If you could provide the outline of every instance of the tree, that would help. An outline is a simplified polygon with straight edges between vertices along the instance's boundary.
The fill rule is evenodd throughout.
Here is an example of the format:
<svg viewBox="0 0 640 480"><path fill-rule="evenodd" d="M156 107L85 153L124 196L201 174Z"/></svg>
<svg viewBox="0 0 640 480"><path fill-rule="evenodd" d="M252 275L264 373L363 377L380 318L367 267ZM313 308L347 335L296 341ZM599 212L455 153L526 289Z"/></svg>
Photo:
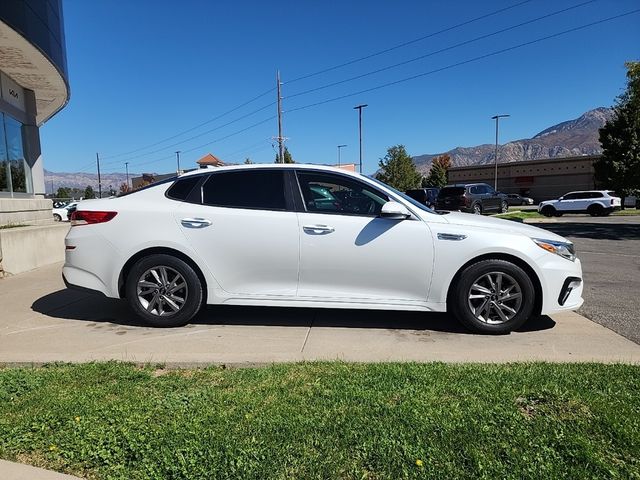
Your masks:
<svg viewBox="0 0 640 480"><path fill-rule="evenodd" d="M244 164L253 164L254 162L248 157L247 157L244 162Z"/></svg>
<svg viewBox="0 0 640 480"><path fill-rule="evenodd" d="M285 147L283 156L284 158L284 163L290 164L295 162L292 157L287 147ZM280 159L279 154L276 154L275 163L280 163Z"/></svg>
<svg viewBox="0 0 640 480"><path fill-rule="evenodd" d="M95 191L93 190L92 186L88 185L85 189L84 191L83 198L86 199L95 199L96 197Z"/></svg>
<svg viewBox="0 0 640 480"><path fill-rule="evenodd" d="M603 150L602 156L594 165L596 179L604 184L604 187L614 189L622 198L622 204L624 209L624 198L640 187L640 62L628 62L624 64L627 69L627 86L625 92L616 99L616 103L613 108L614 116L600 130L600 140Z"/></svg>
<svg viewBox="0 0 640 480"><path fill-rule="evenodd" d="M401 191L405 191L420 186L421 176L415 166L410 156L403 145L397 145L388 148L386 156L379 161L380 170L376 175L377 179Z"/></svg>
<svg viewBox="0 0 640 480"><path fill-rule="evenodd" d="M56 198L71 198L71 196L70 189L65 187L59 187L56 194Z"/></svg>
<svg viewBox="0 0 640 480"><path fill-rule="evenodd" d="M131 191L131 187L125 182L124 182L120 185L119 190L121 194L127 193Z"/></svg>
<svg viewBox="0 0 640 480"><path fill-rule="evenodd" d="M432 164L428 175L422 179L422 187L437 187L442 188L448 184L448 171L451 166L451 160L449 154L444 154L436 157L432 160Z"/></svg>

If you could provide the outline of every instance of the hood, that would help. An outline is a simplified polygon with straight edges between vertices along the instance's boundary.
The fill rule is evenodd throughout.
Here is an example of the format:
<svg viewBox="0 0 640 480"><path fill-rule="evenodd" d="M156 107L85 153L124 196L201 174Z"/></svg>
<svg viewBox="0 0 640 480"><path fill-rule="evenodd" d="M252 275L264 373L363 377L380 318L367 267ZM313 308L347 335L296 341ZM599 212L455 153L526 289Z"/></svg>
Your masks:
<svg viewBox="0 0 640 480"><path fill-rule="evenodd" d="M451 224L488 229L493 232L518 233L533 238L539 238L564 242L571 243L570 241L563 237L547 230L526 224L508 220L458 212L452 212L443 217Z"/></svg>

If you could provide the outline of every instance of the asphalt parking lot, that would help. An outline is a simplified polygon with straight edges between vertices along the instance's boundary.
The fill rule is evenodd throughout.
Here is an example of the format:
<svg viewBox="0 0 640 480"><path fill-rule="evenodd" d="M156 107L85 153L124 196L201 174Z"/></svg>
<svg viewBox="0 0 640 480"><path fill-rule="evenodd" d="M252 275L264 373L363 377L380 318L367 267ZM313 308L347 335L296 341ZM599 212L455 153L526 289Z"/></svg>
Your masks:
<svg viewBox="0 0 640 480"><path fill-rule="evenodd" d="M591 217L583 215L566 215L551 222L537 225L570 239L576 245L577 253L582 262L585 285L584 294L585 302L579 313L596 322L609 328L635 342L640 344L640 216L629 216Z"/></svg>

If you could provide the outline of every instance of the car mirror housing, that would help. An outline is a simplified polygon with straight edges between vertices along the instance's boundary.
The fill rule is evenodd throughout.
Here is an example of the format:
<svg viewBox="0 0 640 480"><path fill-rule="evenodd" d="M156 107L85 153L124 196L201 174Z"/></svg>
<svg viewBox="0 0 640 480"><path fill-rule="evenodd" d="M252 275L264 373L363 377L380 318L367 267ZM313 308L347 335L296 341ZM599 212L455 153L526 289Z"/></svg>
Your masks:
<svg viewBox="0 0 640 480"><path fill-rule="evenodd" d="M406 219L411 215L408 209L403 205L397 202L389 201L383 205L380 213L380 217L388 219L397 220L402 220Z"/></svg>

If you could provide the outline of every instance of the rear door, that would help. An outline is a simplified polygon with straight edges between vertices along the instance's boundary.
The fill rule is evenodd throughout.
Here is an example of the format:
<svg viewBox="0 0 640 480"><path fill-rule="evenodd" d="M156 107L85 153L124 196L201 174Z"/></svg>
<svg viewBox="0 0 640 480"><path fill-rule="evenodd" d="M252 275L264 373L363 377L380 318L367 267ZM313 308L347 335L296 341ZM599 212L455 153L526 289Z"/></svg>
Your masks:
<svg viewBox="0 0 640 480"><path fill-rule="evenodd" d="M297 217L285 188L285 168L271 169L252 168L211 173L200 189L198 203L183 203L175 215L185 237L205 263L222 288L229 293L246 295L295 296L297 285L299 250L299 237Z"/></svg>

